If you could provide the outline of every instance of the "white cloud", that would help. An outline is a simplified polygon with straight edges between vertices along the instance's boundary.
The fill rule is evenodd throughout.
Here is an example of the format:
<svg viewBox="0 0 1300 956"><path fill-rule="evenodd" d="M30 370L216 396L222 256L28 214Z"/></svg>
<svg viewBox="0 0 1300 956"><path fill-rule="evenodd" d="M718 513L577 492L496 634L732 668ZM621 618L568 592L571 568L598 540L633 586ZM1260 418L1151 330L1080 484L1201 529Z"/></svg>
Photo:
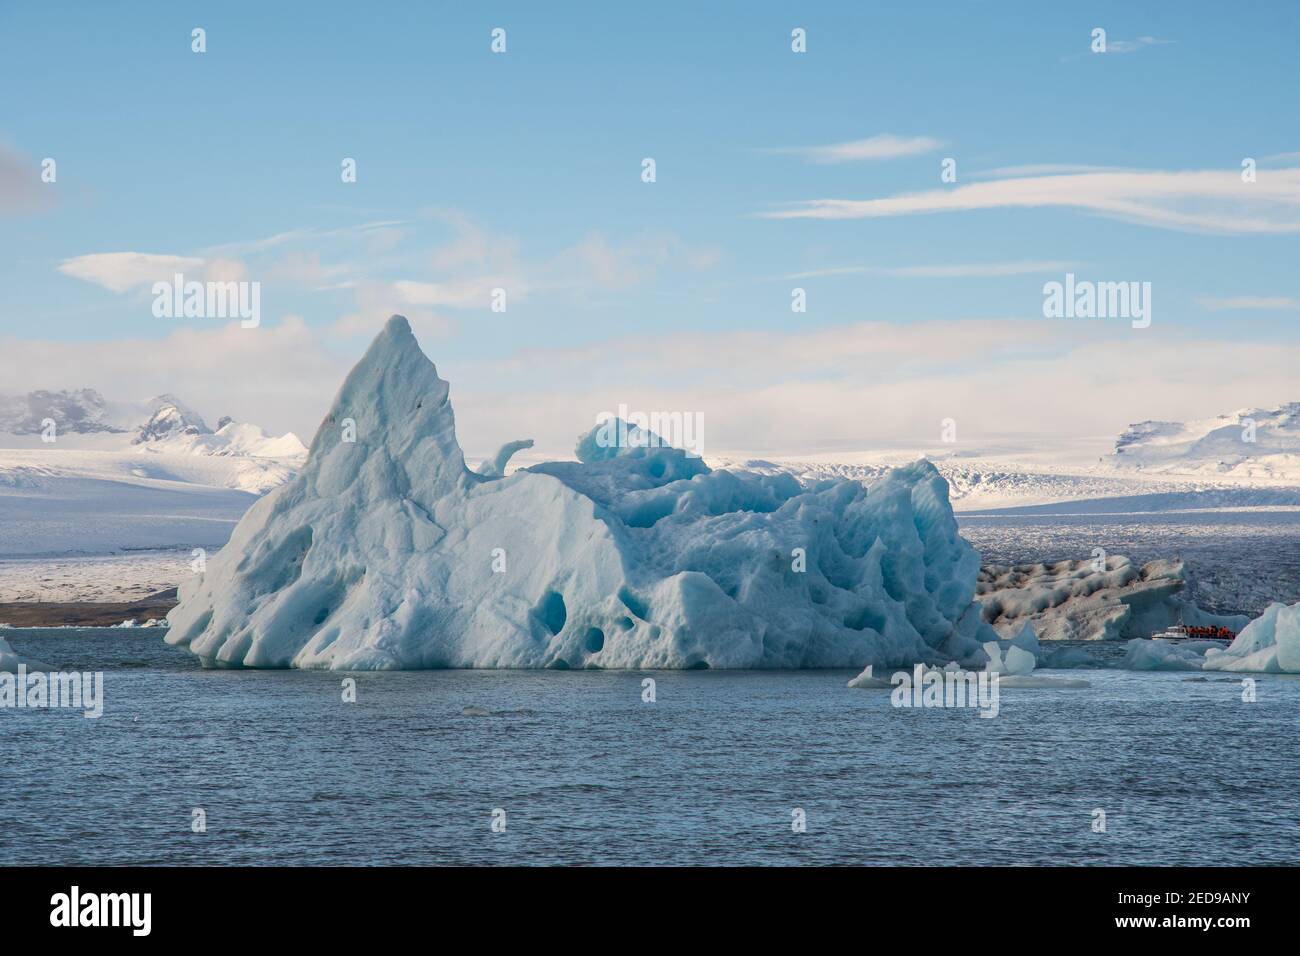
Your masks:
<svg viewBox="0 0 1300 956"><path fill-rule="evenodd" d="M166 335L101 341L34 340L0 336L0 352L6 356L5 392L21 392L39 388L95 388L110 400L135 401L170 392L198 409L210 422L225 414L280 432L291 429L307 441L323 417L354 357L332 353L324 346L322 337L299 317L289 316L277 323L264 321L257 329L241 329L237 321L219 325L176 324Z"/></svg>
<svg viewBox="0 0 1300 956"><path fill-rule="evenodd" d="M1107 41L1106 48L1106 53L1130 53L1137 52L1152 46L1169 45L1176 41L1158 39L1150 36L1141 36L1133 40L1116 39Z"/></svg>
<svg viewBox="0 0 1300 956"><path fill-rule="evenodd" d="M202 269L206 263L203 258L130 252L92 254L74 257L63 261L57 269L64 274L96 284L117 293L121 293L159 281L170 281L175 274Z"/></svg>
<svg viewBox="0 0 1300 956"><path fill-rule="evenodd" d="M447 359L437 337L444 332L435 313L413 318L423 349L451 383L462 444L471 457L489 454L504 441L531 436L545 455L568 456L577 434L591 427L597 414L626 402L633 409L703 412L706 455L742 451L777 457L893 446L935 448L941 418L956 417L963 450L976 451L989 435L1005 436L1010 422L1022 441L1117 435L1128 423L1149 418L1183 420L1297 399L1293 351L1271 343L1189 338L1185 328L1133 330L1125 323L1005 319L905 323L865 322L811 331L724 333L677 332L612 338L578 347L516 350L489 360ZM177 324L165 337L86 342L0 338L7 365L6 391L94 386L111 399L136 400L171 391L212 419L226 414L310 439L364 342L335 343L295 316L252 329ZM377 333L388 311L356 312L356 332Z"/></svg>
<svg viewBox="0 0 1300 956"><path fill-rule="evenodd" d="M1269 343L1189 338L1185 328L1133 330L1125 323L1038 320L867 322L816 331L727 334L681 333L613 339L573 349L529 349L489 362L449 362L439 366L454 385L458 423L467 450L484 455L506 439L532 437L544 455L569 455L576 435L594 424L596 414L625 403L632 409L702 412L705 420L706 455L741 451L774 457L896 446L937 449L940 420L956 417L966 452L1013 430L1021 441L1117 436L1129 423L1149 418L1187 420L1247 405L1268 405L1298 398L1292 353Z"/></svg>
<svg viewBox="0 0 1300 956"><path fill-rule="evenodd" d="M503 287L500 280L489 277L438 283L401 280L393 283L393 289L400 301L406 304L420 306L441 306L457 308L475 308L486 309L490 306L492 288Z"/></svg>
<svg viewBox="0 0 1300 956"><path fill-rule="evenodd" d="M1012 261L987 263L926 265L895 267L845 266L811 270L781 277L786 280L869 274L900 278L990 278L1061 272L1076 268L1080 264L1063 261Z"/></svg>
<svg viewBox="0 0 1300 956"><path fill-rule="evenodd" d="M968 173L969 178L983 179L990 178L1002 178L1020 176L1031 176L1099 172L1141 171L1122 168L1083 164L1026 164L999 167Z"/></svg>
<svg viewBox="0 0 1300 956"><path fill-rule="evenodd" d="M927 136L902 137L891 134L880 134L865 139L829 145L775 148L766 151L800 156L814 163L829 164L870 160L886 160L931 152L943 145L941 141Z"/></svg>
<svg viewBox="0 0 1300 956"><path fill-rule="evenodd" d="M1179 231L1231 234L1270 234L1300 232L1300 167L1262 172L1255 183L1243 183L1238 170L1166 171L1116 171L1009 178L868 200L818 199L795 204L791 208L760 213L763 218L844 220L1004 208L1072 208L1115 219Z"/></svg>
<svg viewBox="0 0 1300 956"><path fill-rule="evenodd" d="M14 216L43 211L53 206L57 193L57 183L46 183L41 180L42 164L15 151L0 143L0 216Z"/></svg>
<svg viewBox="0 0 1300 956"><path fill-rule="evenodd" d="M1227 310L1287 310L1300 309L1300 299L1283 296L1238 296L1240 297L1200 298L1194 300L1201 306L1212 311Z"/></svg>

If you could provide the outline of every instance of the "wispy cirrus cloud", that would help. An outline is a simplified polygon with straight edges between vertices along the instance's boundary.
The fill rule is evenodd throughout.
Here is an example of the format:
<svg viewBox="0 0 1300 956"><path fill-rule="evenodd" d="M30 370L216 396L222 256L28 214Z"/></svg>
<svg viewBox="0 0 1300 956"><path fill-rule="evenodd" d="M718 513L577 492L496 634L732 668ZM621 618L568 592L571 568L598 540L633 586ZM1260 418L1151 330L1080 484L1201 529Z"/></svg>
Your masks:
<svg viewBox="0 0 1300 956"><path fill-rule="evenodd" d="M137 287L171 279L175 273L201 269L205 264L204 258L133 252L115 252L83 255L64 260L58 267L60 273L95 284L117 293L123 293Z"/></svg>
<svg viewBox="0 0 1300 956"><path fill-rule="evenodd" d="M1202 307L1212 311L1233 310L1291 310L1300 309L1300 299L1287 296L1238 296L1236 297L1216 297L1196 298L1196 303Z"/></svg>
<svg viewBox="0 0 1300 956"><path fill-rule="evenodd" d="M1253 183L1243 182L1237 170L1151 171L1122 170L1014 177L874 199L815 199L791 204L790 208L759 212L761 218L845 220L1007 208L1060 208L1075 209L1118 220L1177 231L1228 234L1272 234L1300 232L1300 168L1271 170Z"/></svg>
<svg viewBox="0 0 1300 956"><path fill-rule="evenodd" d="M1134 53L1154 46L1171 45L1177 41L1161 39L1150 36L1141 36L1131 40L1117 39L1107 41L1106 52L1123 54L1128 53Z"/></svg>
<svg viewBox="0 0 1300 956"><path fill-rule="evenodd" d="M781 280L788 280L853 275L876 275L900 278L990 278L1059 272L1077 268L1080 264L1065 261L1045 260L982 263L942 264L893 267L858 266L842 266L810 270L782 276Z"/></svg>
<svg viewBox="0 0 1300 956"><path fill-rule="evenodd" d="M765 150L765 152L798 156L814 163L829 164L863 161L885 160L927 153L938 149L944 143L929 136L904 137L891 134L879 134L868 138L836 144L793 147L778 147Z"/></svg>

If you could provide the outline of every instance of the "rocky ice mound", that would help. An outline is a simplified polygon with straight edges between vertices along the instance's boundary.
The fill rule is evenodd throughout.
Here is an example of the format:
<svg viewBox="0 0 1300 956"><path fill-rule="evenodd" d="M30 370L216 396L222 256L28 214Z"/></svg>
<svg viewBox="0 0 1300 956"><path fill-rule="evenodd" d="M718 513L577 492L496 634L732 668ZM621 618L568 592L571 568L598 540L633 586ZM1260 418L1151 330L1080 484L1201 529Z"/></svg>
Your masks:
<svg viewBox="0 0 1300 956"><path fill-rule="evenodd" d="M1248 622L1245 616L1219 616L1200 610L1187 596L1191 579L1181 561L1154 561L1139 567L1123 556L1107 556L1102 568L1089 559L1019 566L989 565L980 571L976 593L986 621L1001 635L1016 634L1030 623L1041 640L1112 640L1145 637L1173 625L1224 626L1236 632Z"/></svg>
<svg viewBox="0 0 1300 956"><path fill-rule="evenodd" d="M204 575L182 586L167 638L213 665L351 670L442 667L767 668L832 667L985 660L979 644L994 637L972 600L980 559L958 534L944 481L927 461L894 471L868 489L853 481L826 481L806 488L790 477L719 472L676 448L605 446L592 434L582 440L584 461L548 463L503 477L510 445L480 474L467 470L456 436L448 385L420 350L405 319L395 315L346 379L297 477L254 504Z"/></svg>

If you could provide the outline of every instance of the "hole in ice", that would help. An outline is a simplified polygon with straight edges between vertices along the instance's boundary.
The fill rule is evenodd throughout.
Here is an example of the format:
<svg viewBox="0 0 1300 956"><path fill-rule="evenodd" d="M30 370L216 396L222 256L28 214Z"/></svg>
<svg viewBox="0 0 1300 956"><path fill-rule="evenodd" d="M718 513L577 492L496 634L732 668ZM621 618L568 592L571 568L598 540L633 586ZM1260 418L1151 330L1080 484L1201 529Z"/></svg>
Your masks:
<svg viewBox="0 0 1300 956"><path fill-rule="evenodd" d="M328 607L321 607L313 621L313 626L320 625L328 618L330 611Z"/></svg>
<svg viewBox="0 0 1300 956"><path fill-rule="evenodd" d="M864 630L869 629L883 633L886 623L884 617L877 612L868 607L864 607L847 615L844 622L846 627L857 630Z"/></svg>
<svg viewBox="0 0 1300 956"><path fill-rule="evenodd" d="M562 595L555 591L549 591L544 597L538 609L538 614L543 624L552 634L557 635L562 631L567 619L567 610Z"/></svg>
<svg viewBox="0 0 1300 956"><path fill-rule="evenodd" d="M619 628L626 631L633 629L635 625L631 618L624 616L617 621Z"/></svg>
<svg viewBox="0 0 1300 956"><path fill-rule="evenodd" d="M633 615L644 620L648 621L648 609L644 602L637 598L628 588L624 587L619 590L618 597Z"/></svg>
<svg viewBox="0 0 1300 956"><path fill-rule="evenodd" d="M549 666L553 669L560 670L569 670L569 664L563 660L556 660Z"/></svg>
<svg viewBox="0 0 1300 956"><path fill-rule="evenodd" d="M597 653L603 649L604 641L604 633L600 628L592 627L587 630L584 642L585 649L591 653Z"/></svg>
<svg viewBox="0 0 1300 956"><path fill-rule="evenodd" d="M698 660L691 664L688 669L695 670L705 670L709 669L709 664L703 660Z"/></svg>
<svg viewBox="0 0 1300 956"><path fill-rule="evenodd" d="M677 505L677 498L666 494L640 502L626 511L623 516L626 524L631 527L642 528L652 527L659 521L673 513Z"/></svg>

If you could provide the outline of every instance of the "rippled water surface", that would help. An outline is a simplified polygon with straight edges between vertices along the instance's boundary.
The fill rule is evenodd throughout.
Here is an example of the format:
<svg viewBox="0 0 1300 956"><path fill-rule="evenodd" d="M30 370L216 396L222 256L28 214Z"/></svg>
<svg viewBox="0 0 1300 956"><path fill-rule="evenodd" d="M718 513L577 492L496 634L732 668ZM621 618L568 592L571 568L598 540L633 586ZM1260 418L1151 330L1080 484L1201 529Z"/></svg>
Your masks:
<svg viewBox="0 0 1300 956"><path fill-rule="evenodd" d="M100 631L6 632L16 649L60 667L105 670L106 711L97 721L70 711L0 710L0 863L171 864L549 864L1040 863L1294 864L1300 861L1300 680L1260 677L1257 703L1242 703L1240 682L1220 675L1147 674L1110 670L1055 672L1092 681L1089 689L1003 689L999 717L981 720L973 710L893 709L887 691L848 690L849 672L605 672L443 671L356 675L357 703L341 702L341 674L203 670L152 632ZM207 811L207 833L190 832L195 807ZM657 702L642 702L642 679L656 680ZM792 833L793 809L806 811L807 833ZM1107 833L1092 832L1093 810L1106 810ZM490 830L495 808L505 810L505 833ZM492 716L463 716L465 707L485 707Z"/></svg>

